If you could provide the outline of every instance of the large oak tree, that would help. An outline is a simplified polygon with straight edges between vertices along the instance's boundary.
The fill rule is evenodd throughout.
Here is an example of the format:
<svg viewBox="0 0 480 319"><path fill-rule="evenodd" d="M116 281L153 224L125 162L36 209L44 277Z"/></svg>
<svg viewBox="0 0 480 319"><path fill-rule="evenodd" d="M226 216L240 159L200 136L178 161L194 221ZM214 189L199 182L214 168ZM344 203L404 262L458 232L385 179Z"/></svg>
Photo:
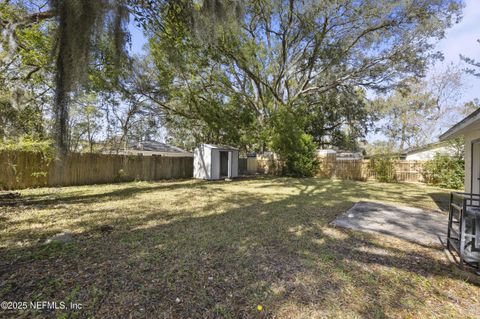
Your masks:
<svg viewBox="0 0 480 319"><path fill-rule="evenodd" d="M320 106L327 100L325 95L334 92L360 92L358 88L377 91L384 91L396 86L403 78L423 76L429 61L440 56L433 50L435 42L443 37L445 30L459 19L463 3L455 0L395 1L300 1L290 0L256 1L245 1L240 22L228 24L207 34L210 39L205 46L199 40L199 36L192 29L198 19L181 5L164 12L161 25L157 23L157 17L145 15L151 35L150 48L157 71L157 81L148 80L149 85L143 86L143 93L158 103L164 104L164 111L172 118L179 117L196 127L203 127L204 137L214 136L218 140L231 140L237 138L229 127L235 127L261 139L268 139L275 114L282 108L299 118L309 111L322 111ZM337 103L341 106L350 107L347 103ZM298 125L306 125L302 120Z"/></svg>

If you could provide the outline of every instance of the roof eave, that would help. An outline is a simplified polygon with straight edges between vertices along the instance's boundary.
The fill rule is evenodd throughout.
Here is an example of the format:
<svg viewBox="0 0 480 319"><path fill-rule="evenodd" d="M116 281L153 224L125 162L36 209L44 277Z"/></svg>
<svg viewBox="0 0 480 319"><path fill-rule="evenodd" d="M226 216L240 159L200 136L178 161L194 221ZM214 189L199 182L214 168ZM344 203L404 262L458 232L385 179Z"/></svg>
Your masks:
<svg viewBox="0 0 480 319"><path fill-rule="evenodd" d="M464 134L463 130L460 130L451 132L448 131L439 136L439 140L442 141L447 141L452 139L455 138L462 136Z"/></svg>
<svg viewBox="0 0 480 319"><path fill-rule="evenodd" d="M480 108L453 126L445 132L439 136L439 140L442 141L446 141L464 135L467 130L473 125L479 122L480 120Z"/></svg>

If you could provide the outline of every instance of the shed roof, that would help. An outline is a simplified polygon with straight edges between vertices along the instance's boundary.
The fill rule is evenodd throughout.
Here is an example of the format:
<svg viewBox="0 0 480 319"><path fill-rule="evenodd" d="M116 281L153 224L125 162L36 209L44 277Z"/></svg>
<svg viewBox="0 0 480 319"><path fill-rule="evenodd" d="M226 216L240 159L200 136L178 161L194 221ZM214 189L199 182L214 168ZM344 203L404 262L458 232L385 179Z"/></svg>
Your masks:
<svg viewBox="0 0 480 319"><path fill-rule="evenodd" d="M457 123L445 132L439 137L440 141L445 141L449 139L458 137L464 134L475 126L480 124L480 108L475 111Z"/></svg>
<svg viewBox="0 0 480 319"><path fill-rule="evenodd" d="M188 153L188 152L180 148L164 143L163 143L156 141L150 140L148 141L143 141L135 143L129 143L128 146L128 150L143 151L155 152L170 153Z"/></svg>
<svg viewBox="0 0 480 319"><path fill-rule="evenodd" d="M239 149L230 146L222 145L207 144L203 144L204 146L212 149L227 150L237 150Z"/></svg>

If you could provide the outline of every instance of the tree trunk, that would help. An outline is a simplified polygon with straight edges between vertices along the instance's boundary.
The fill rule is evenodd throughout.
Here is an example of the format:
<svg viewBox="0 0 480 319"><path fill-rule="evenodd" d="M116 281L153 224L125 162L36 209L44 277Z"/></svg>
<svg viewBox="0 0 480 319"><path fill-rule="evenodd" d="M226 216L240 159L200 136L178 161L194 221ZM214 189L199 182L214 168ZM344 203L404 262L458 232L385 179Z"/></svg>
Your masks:
<svg viewBox="0 0 480 319"><path fill-rule="evenodd" d="M54 111L55 109L55 121L54 128L55 144L57 152L57 157L60 159L64 159L68 152L68 107L69 101L68 91L65 86L64 75L63 51L60 47L57 59L56 89Z"/></svg>
<svg viewBox="0 0 480 319"><path fill-rule="evenodd" d="M401 113L401 121L402 125L401 130L401 138L400 151L402 151L402 153L405 149L405 146L407 137L406 134L408 122L407 124L407 113L406 111Z"/></svg>

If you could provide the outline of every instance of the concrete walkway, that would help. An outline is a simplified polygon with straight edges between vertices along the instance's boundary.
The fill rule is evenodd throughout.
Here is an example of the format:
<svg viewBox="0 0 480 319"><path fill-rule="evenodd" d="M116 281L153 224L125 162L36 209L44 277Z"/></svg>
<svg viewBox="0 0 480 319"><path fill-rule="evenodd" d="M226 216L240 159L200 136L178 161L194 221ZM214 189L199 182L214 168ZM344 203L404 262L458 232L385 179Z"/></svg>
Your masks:
<svg viewBox="0 0 480 319"><path fill-rule="evenodd" d="M362 201L357 203L345 213L337 217L330 225L335 226L342 227L366 232L384 234L424 245L440 244L439 236L446 237L447 224L448 218L447 214L425 211L421 209L374 202L364 202Z"/></svg>

